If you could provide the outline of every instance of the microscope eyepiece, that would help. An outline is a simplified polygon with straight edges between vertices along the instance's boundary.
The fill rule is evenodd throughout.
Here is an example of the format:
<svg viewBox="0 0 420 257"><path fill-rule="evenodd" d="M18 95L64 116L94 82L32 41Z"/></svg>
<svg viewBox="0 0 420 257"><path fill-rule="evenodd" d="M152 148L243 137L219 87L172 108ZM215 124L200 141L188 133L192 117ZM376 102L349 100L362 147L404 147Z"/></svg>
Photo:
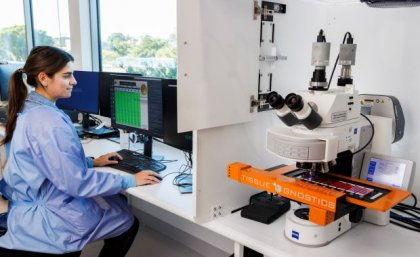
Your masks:
<svg viewBox="0 0 420 257"><path fill-rule="evenodd" d="M286 96L286 104L292 111L297 112L303 109L304 103L301 96L293 93L291 93Z"/></svg>
<svg viewBox="0 0 420 257"><path fill-rule="evenodd" d="M321 124L322 120L322 118L313 107L309 104L305 102L301 96L293 93L291 93L287 95L285 100L286 104L294 114L296 116L300 123L302 123L307 129L311 130L317 127Z"/></svg>
<svg viewBox="0 0 420 257"><path fill-rule="evenodd" d="M266 98L266 102L273 108L276 109L280 109L284 106L285 102L285 101L282 96L277 93L278 92L273 91L268 94Z"/></svg>
<svg viewBox="0 0 420 257"><path fill-rule="evenodd" d="M284 99L281 95L274 91L270 93L269 93L266 98L266 102L274 109L276 110L277 115L279 119L283 121L284 124L288 126L292 126L298 123L299 121L296 117L291 111L285 104L285 100Z"/></svg>

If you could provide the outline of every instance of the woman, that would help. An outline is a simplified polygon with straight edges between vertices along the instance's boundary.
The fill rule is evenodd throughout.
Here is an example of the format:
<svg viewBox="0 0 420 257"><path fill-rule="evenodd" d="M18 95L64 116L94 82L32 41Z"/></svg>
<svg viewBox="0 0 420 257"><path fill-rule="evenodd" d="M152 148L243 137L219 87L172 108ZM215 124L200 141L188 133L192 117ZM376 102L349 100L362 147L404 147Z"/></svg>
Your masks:
<svg viewBox="0 0 420 257"><path fill-rule="evenodd" d="M106 154L94 160L86 158L80 141L69 117L55 106L56 99L70 97L72 89L77 84L73 74L73 58L69 53L54 47L40 46L32 49L23 68L14 72L9 83L9 103L5 137L2 142L8 150L8 160L3 172L5 184L3 190L9 198L8 223L7 233L0 238L0 256L55 256L66 252L66 256L78 256L85 245L93 241L105 239L105 244L99 256L125 256L135 237L139 224L119 192L124 189L138 185L158 183L157 174L151 171L144 171L135 175L124 176L95 171L89 168L93 166L102 166L115 163L111 157L121 157L114 153ZM23 81L22 74L26 74L26 83L36 89L29 93Z"/></svg>

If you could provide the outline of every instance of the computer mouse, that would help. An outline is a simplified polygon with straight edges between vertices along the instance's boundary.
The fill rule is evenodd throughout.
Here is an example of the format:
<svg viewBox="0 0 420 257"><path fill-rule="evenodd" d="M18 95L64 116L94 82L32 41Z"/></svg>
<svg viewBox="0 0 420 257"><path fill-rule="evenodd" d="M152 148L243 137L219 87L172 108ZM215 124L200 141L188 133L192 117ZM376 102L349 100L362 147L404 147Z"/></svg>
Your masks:
<svg viewBox="0 0 420 257"><path fill-rule="evenodd" d="M151 175L157 178L158 180L162 181L163 178L161 176L155 175Z"/></svg>

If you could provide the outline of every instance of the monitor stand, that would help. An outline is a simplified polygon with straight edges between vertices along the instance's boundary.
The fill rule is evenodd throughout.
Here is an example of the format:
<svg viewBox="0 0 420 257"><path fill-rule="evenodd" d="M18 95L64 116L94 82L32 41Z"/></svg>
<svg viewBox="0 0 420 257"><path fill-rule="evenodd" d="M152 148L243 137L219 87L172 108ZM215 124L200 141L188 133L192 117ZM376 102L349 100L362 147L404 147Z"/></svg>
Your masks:
<svg viewBox="0 0 420 257"><path fill-rule="evenodd" d="M143 153L144 155L152 158L152 149L153 141L153 137L149 136L144 136L144 151Z"/></svg>
<svg viewBox="0 0 420 257"><path fill-rule="evenodd" d="M152 136L148 136L144 135L142 140L143 140L144 149L143 152L144 155L149 157L155 160L159 161L164 159L162 155L153 155L152 151L153 147L153 138Z"/></svg>

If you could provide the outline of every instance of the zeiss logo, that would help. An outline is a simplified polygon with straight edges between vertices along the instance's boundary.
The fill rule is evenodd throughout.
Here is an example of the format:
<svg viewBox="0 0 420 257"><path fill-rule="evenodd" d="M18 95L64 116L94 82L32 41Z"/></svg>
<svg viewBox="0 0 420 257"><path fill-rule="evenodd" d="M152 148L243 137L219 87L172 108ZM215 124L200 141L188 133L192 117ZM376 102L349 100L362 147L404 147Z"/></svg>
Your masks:
<svg viewBox="0 0 420 257"><path fill-rule="evenodd" d="M299 240L299 232L292 230L292 238Z"/></svg>

